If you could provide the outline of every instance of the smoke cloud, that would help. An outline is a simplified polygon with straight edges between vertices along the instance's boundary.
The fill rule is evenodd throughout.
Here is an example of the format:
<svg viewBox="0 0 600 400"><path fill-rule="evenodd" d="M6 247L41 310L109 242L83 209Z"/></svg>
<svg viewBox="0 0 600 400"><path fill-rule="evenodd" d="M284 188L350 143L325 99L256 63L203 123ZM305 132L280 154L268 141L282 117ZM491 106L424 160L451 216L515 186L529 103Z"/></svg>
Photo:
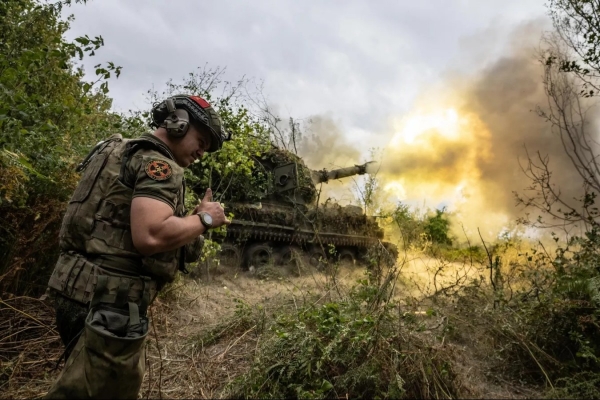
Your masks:
<svg viewBox="0 0 600 400"><path fill-rule="evenodd" d="M361 151L354 147L347 139L334 121L330 118L323 116L315 116L310 118L310 123L307 128L306 137L301 141L298 153L309 168L316 170L325 168L329 170L351 166L357 164L363 164ZM346 178L342 180L334 180L322 185L320 199L324 201L331 197L342 204L356 203L354 192L357 178Z"/></svg>
<svg viewBox="0 0 600 400"><path fill-rule="evenodd" d="M509 228L524 211L517 208L513 191L522 192L532 184L522 170L527 161L527 152L534 156L537 151L550 157L553 182L560 188L566 199L578 198L582 193L581 180L573 179L574 169L558 138L552 131L551 126L535 112L539 106L544 107L547 101L542 82L543 68L536 58L535 50L540 38L540 25L533 23L518 29L514 36L519 40L509 48L505 55L483 69L475 76L449 79L440 87L421 97L413 112L394 121L392 138L385 152L379 176L384 188L398 200L411 204L424 203L430 207L447 207L465 227L468 233L473 234L479 228L488 235L496 235L503 229Z"/></svg>
<svg viewBox="0 0 600 400"><path fill-rule="evenodd" d="M309 137L301 142L299 153L309 167L314 169L331 168L340 168L357 163L361 156L361 152L350 144L332 119L322 116L315 116L310 118L310 123L307 133Z"/></svg>
<svg viewBox="0 0 600 400"><path fill-rule="evenodd" d="M543 85L543 68L536 56L544 26L539 22L532 22L515 30L512 42L499 58L483 67L476 74L468 76L449 76L440 84L433 86L418 99L410 113L392 118L387 136L389 141L376 165L380 192L378 198L381 207L393 207L400 201L422 210L445 207L455 215L454 235L464 238L463 228L471 239L478 238L477 228L490 240L504 230L514 228L516 219L529 211L517 208L514 192L523 193L532 184L521 168L527 164L527 153L536 157L536 152L549 156L553 182L568 200L580 197L582 193L581 179L574 179L574 169L557 135L552 132L551 125L537 114L537 109L548 105ZM361 152L349 144L331 119L315 117L311 126L312 140L304 140L300 153L310 168L333 168L351 165L361 162ZM347 191L354 183L345 181L341 183L330 183L325 196L340 197L347 202L356 202L356 196ZM470 47L480 47L486 43L483 39Z"/></svg>

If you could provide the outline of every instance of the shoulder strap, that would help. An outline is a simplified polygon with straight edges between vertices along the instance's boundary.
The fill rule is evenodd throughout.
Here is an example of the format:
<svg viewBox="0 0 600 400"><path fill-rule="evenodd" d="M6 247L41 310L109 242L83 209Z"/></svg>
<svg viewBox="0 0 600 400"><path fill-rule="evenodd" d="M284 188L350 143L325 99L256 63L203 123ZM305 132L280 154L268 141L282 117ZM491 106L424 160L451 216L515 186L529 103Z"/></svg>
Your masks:
<svg viewBox="0 0 600 400"><path fill-rule="evenodd" d="M103 151L107 146L113 142L122 140L122 135L116 134L105 140L99 142L92 148L88 154L84 159L76 168L76 172L80 172L83 171L95 156Z"/></svg>

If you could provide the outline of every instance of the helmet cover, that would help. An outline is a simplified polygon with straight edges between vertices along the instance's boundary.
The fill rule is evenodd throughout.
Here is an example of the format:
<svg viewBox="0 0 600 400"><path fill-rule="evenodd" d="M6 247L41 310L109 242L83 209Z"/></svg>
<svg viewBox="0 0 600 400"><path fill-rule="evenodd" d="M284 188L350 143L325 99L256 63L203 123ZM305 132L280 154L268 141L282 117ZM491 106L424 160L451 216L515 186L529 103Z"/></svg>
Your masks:
<svg viewBox="0 0 600 400"><path fill-rule="evenodd" d="M188 112L191 123L207 128L211 135L211 142L210 147L206 152L214 152L221 149L223 142L231 139L231 134L224 129L222 122L219 116L212 106L204 99L198 96L180 95L171 97L176 109L182 109ZM158 127L161 126L169 114L165 100L154 106L152 110L152 126Z"/></svg>

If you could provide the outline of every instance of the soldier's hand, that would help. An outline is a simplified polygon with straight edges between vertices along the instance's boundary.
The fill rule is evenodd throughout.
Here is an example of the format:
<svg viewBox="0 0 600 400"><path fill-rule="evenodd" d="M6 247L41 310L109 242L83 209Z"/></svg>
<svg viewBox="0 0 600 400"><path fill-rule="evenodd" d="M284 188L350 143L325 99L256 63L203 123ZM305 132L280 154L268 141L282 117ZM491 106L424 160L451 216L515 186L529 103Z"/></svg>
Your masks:
<svg viewBox="0 0 600 400"><path fill-rule="evenodd" d="M212 196L212 191L209 187L199 205L198 204L195 208L191 214L196 214L200 212L206 212L212 216L213 222L213 227L218 227L224 225L228 225L232 222L225 217L223 206L218 202L214 202Z"/></svg>

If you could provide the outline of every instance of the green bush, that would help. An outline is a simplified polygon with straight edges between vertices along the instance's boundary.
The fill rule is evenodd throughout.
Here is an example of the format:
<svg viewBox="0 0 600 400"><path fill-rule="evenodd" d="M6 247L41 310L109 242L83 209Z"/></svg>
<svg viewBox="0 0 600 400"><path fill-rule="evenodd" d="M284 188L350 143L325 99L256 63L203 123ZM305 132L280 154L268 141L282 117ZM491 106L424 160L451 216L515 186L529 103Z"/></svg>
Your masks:
<svg viewBox="0 0 600 400"><path fill-rule="evenodd" d="M12 293L39 292L43 290L57 254L57 234L65 204L78 179L74 167L94 143L119 128L122 118L109 112L111 101L106 95L108 91L107 79L114 75L118 76L120 68L109 62L105 67L98 63L96 68L97 80L87 83L83 78L83 71L75 67L72 60L92 56L103 44L102 38L78 37L72 43L63 38L71 20L62 20L59 8L55 5L28 0L7 0L0 3L0 169L0 213L3 217L0 223L0 263L1 289Z"/></svg>
<svg viewBox="0 0 600 400"><path fill-rule="evenodd" d="M435 215L428 216L424 223L424 231L426 235L430 238L433 243L443 245L452 245L452 240L449 236L450 224L445 208L441 209L442 210L436 209L435 211Z"/></svg>
<svg viewBox="0 0 600 400"><path fill-rule="evenodd" d="M405 204L399 203L396 208L391 214L391 217L394 223L398 228L402 237L405 247L419 243L424 233L423 220L419 217L415 211Z"/></svg>
<svg viewBox="0 0 600 400"><path fill-rule="evenodd" d="M112 101L108 96L108 79L119 76L121 68L110 62L95 65L95 80L87 82L83 70L74 64L85 57L93 57L104 44L102 37L80 36L70 43L64 36L73 17L62 18L61 9L72 2L66 0L51 4L34 0L7 0L0 3L0 169L0 213L3 217L0 223L0 288L4 292L37 295L44 291L58 254L58 232L66 204L80 177L74 168L97 142L117 133L130 138L148 130L148 112L132 112L127 116L110 111ZM251 182L250 176L252 157L268 144L269 132L247 109L236 102L240 82L220 96L213 96L222 69L193 73L181 84L168 83L167 95L174 91L202 95L211 101L220 114L226 127L233 132L233 140L225 144L222 151L209 155L185 173L191 189L186 199L188 207L193 207L204 190L214 183L211 179L215 174L223 177L225 184L213 188L217 201L226 190L232 190L231 176L239 176L245 182ZM215 236L224 234L222 229L211 233Z"/></svg>
<svg viewBox="0 0 600 400"><path fill-rule="evenodd" d="M396 303L389 301L387 286L395 279L395 275L379 286L369 278L359 281L346 298L321 304L308 302L290 314L280 315L271 326L269 335L258 350L251 370L237 379L230 389L233 397L266 398L321 398L342 397L365 398L441 398L460 397L462 386L452 367L452 353L447 349L436 345L417 333L417 325L411 313L401 314Z"/></svg>
<svg viewBox="0 0 600 400"><path fill-rule="evenodd" d="M554 257L550 260L552 269L548 271L544 283L533 289L536 294L535 299L531 306L524 309L526 317L525 322L528 326L528 333L538 346L561 363L564 373L579 373L589 371L597 371L600 366L600 288L600 256L599 252L600 238L597 227L594 227L582 237L573 237L566 246L558 248Z"/></svg>
<svg viewBox="0 0 600 400"><path fill-rule="evenodd" d="M501 361L498 368L520 380L538 384L546 384L549 391L547 395L551 397L575 397L597 393L591 397L599 397L597 372L600 367L600 276L598 265L600 265L599 238L597 227L593 227L581 237L575 237L562 245L556 237L556 247L554 251L544 248L540 251L535 250L521 255L520 265L513 266L517 272L512 277L504 276L504 286L496 286L496 292L486 298L503 299L492 309L475 305L463 310L468 320L478 320L493 342L496 353L494 357ZM485 293L486 288L478 287L465 292L465 297Z"/></svg>
<svg viewBox="0 0 600 400"><path fill-rule="evenodd" d="M545 397L552 399L596 399L600 398L600 375L596 372L585 372L566 378L561 378L557 380L555 387L547 392Z"/></svg>

